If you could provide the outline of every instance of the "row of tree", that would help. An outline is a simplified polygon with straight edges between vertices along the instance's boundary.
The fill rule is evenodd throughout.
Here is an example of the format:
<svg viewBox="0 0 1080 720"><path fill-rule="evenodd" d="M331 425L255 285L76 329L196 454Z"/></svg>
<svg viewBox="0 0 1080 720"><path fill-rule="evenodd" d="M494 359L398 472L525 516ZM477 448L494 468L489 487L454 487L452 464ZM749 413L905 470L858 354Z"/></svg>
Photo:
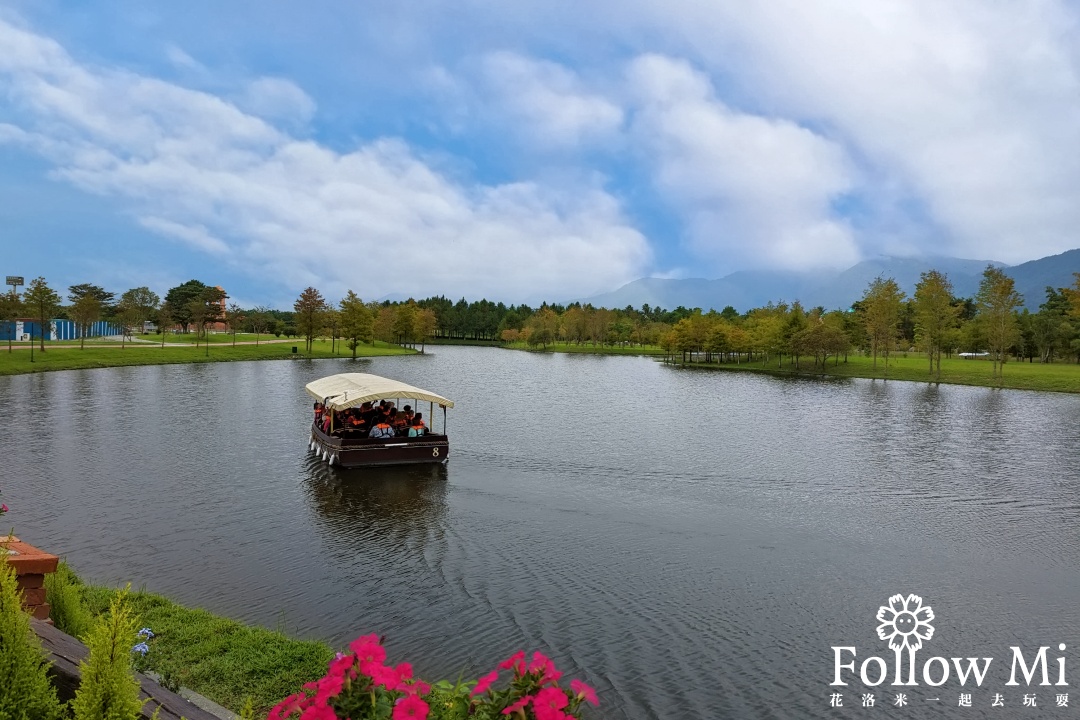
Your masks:
<svg viewBox="0 0 1080 720"><path fill-rule="evenodd" d="M303 290L290 312L261 307L246 309L226 303L223 291L194 279L169 290L163 301L146 287L134 288L118 296L90 283L70 287L67 307L41 277L34 280L22 297L10 292L0 304L0 321L31 312L45 324L50 317L67 317L84 328L102 318L119 323L126 331L152 319L162 331L172 327L204 334L213 323L225 323L230 333L245 332L304 337L308 351L316 338L344 341L355 357L358 344L377 341L420 346L429 338L457 341L523 342L540 348L558 342L599 346L653 345L684 358L704 355L705 360L784 362L785 357L797 367L804 357L819 365L858 350L884 362L887 374L890 355L897 350L919 349L927 352L930 374L940 375L941 357L959 352L988 353L998 377L1008 356L1044 362L1080 358L1080 272L1073 288L1046 288L1046 300L1034 314L1024 309L1011 277L988 265L975 298L957 298L946 275L937 271L924 272L910 299L891 277L871 281L862 298L846 310L805 309L799 302L775 302L740 314L730 305L719 312L679 307L671 311L646 305L614 310L579 304L507 305L486 300L453 302L442 296L402 302L365 303L351 290L338 302L329 301L314 286Z"/></svg>

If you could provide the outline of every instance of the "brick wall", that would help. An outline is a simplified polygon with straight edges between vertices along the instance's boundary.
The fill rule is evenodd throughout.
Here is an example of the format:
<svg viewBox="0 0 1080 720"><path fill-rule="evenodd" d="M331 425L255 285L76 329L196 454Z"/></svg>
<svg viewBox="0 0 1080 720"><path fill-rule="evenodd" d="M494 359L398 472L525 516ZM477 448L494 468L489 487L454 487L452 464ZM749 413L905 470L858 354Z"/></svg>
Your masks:
<svg viewBox="0 0 1080 720"><path fill-rule="evenodd" d="M47 600L44 584L45 575L56 571L58 558L14 537L9 540L5 538L0 538L0 547L5 547L13 553L7 555L7 563L15 568L17 577L18 587L23 594L23 605L36 619L49 620L50 605Z"/></svg>

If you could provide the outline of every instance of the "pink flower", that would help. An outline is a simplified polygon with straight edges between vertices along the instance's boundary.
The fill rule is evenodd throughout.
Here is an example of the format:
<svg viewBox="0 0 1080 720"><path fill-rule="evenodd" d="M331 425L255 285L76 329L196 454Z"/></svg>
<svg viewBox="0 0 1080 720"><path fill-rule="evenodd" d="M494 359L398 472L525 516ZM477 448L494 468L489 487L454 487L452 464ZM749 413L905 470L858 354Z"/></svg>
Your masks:
<svg viewBox="0 0 1080 720"><path fill-rule="evenodd" d="M533 659L528 668L529 672L533 672L544 669L551 663L550 659L537 650L533 655Z"/></svg>
<svg viewBox="0 0 1080 720"><path fill-rule="evenodd" d="M539 691L533 700L533 712L537 720L564 720L567 716L562 712L562 708L566 707L569 701L564 691L554 687L548 687Z"/></svg>
<svg viewBox="0 0 1080 720"><path fill-rule="evenodd" d="M327 676L318 681L318 691L316 697L319 702L323 702L340 694L344 684L344 679L340 676Z"/></svg>
<svg viewBox="0 0 1080 720"><path fill-rule="evenodd" d="M5 504L0 504L0 514L2 514L8 512L9 510L8 506Z"/></svg>
<svg viewBox="0 0 1080 720"><path fill-rule="evenodd" d="M470 694L471 698L486 691L498 678L498 671L496 670L480 678L477 684Z"/></svg>
<svg viewBox="0 0 1080 720"><path fill-rule="evenodd" d="M308 709L300 716L300 720L337 720L335 711L325 705L318 707L312 707Z"/></svg>
<svg viewBox="0 0 1080 720"><path fill-rule="evenodd" d="M377 665L372 663L361 663L360 668L363 673L371 677L374 685L382 685L388 689L392 689L398 686L401 682L401 678L398 672L393 668L381 665Z"/></svg>
<svg viewBox="0 0 1080 720"><path fill-rule="evenodd" d="M301 700L306 699L302 692L289 696L273 707L268 716L267 720L282 720L288 717L302 709Z"/></svg>
<svg viewBox="0 0 1080 720"><path fill-rule="evenodd" d="M413 676L413 670L410 663L400 663L395 668L401 680L411 679Z"/></svg>
<svg viewBox="0 0 1080 720"><path fill-rule="evenodd" d="M346 671L352 667L355 660L354 656L339 653L337 657L329 663L328 676L344 677Z"/></svg>
<svg viewBox="0 0 1080 720"><path fill-rule="evenodd" d="M363 662L379 664L383 663L386 657L386 652L379 642L376 635L373 634L361 637L351 643L350 648L356 655L358 661Z"/></svg>
<svg viewBox="0 0 1080 720"><path fill-rule="evenodd" d="M570 685L571 689L579 698L584 700L595 706L599 705L595 690L585 683L576 679L572 679Z"/></svg>
<svg viewBox="0 0 1080 720"><path fill-rule="evenodd" d="M398 701L394 708L392 716L392 720L426 720L429 709L428 704L418 697L414 695L408 695Z"/></svg>
<svg viewBox="0 0 1080 720"><path fill-rule="evenodd" d="M525 655L524 651L519 651L511 657L498 665L499 669L514 669L516 673L520 675L524 672L524 665Z"/></svg>
<svg viewBox="0 0 1080 720"><path fill-rule="evenodd" d="M534 698L530 695L526 695L515 702L503 709L501 714L505 715L509 715L525 707Z"/></svg>

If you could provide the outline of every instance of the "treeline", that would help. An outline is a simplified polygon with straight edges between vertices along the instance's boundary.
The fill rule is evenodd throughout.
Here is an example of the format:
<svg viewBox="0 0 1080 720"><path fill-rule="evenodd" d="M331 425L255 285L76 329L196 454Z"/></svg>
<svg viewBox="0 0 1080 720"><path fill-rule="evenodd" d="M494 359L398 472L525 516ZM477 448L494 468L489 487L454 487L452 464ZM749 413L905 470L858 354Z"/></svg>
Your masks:
<svg viewBox="0 0 1080 720"><path fill-rule="evenodd" d="M223 291L194 279L169 290L163 300L147 288L134 288L119 295L90 284L70 286L66 306L41 277L34 280L21 297L10 291L0 305L0 321L30 314L43 319L65 317L85 326L104 318L130 330L152 320L162 331L172 328L203 333L216 323L224 323L229 331L304 337L309 347L316 338L344 341L354 352L358 344L378 341L421 346L428 340L522 343L543 349L556 342L597 347L626 346L656 346L675 359L731 362L824 363L858 351L883 361L887 373L891 353L916 349L927 353L930 373L940 373L940 359L959 353L985 354L993 361L996 375L1009 357L1049 363L1058 360L1080 361L1080 272L1072 288L1046 288L1046 299L1035 313L1024 308L1011 278L988 265L975 298L957 298L946 275L935 270L923 273L912 297L907 298L893 278L879 278L870 283L861 299L846 310L806 309L798 302L776 302L741 314L729 306L718 312L680 307L670 311L646 305L613 310L578 304L507 305L486 300L454 302L443 296L400 302L365 303L351 290L338 302L329 301L314 287L304 289L289 312L262 307L244 309L229 303Z"/></svg>

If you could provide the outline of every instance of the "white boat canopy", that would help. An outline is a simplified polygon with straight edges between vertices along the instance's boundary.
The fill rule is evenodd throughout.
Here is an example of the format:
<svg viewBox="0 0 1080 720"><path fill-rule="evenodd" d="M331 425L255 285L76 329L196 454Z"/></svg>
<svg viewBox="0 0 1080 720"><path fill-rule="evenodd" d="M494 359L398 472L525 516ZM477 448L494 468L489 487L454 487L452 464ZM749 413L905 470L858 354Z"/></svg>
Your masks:
<svg viewBox="0 0 1080 720"><path fill-rule="evenodd" d="M371 374L359 373L341 373L316 380L307 384L305 388L309 395L321 402L326 401L326 405L332 409L339 410L358 406L366 402L388 399L407 399L428 401L449 408L454 407L454 403L446 398L422 389L387 378Z"/></svg>

